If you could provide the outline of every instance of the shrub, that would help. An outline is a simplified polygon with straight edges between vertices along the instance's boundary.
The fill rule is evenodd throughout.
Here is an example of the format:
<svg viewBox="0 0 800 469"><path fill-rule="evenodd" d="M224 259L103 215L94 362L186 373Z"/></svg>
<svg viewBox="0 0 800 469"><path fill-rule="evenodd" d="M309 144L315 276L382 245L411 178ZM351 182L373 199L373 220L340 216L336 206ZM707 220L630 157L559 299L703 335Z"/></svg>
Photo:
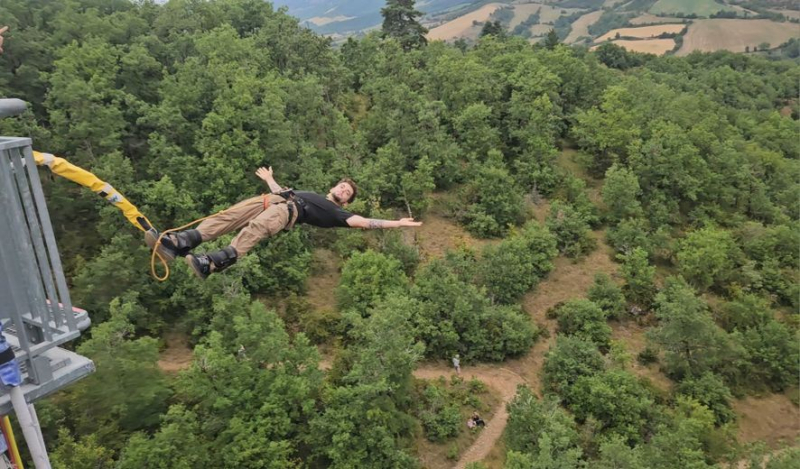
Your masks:
<svg viewBox="0 0 800 469"><path fill-rule="evenodd" d="M588 293L588 299L595 303L605 312L608 317L618 319L624 315L626 310L626 302L621 288L612 280L610 276L604 273L599 273L595 275L594 282Z"/></svg>
<svg viewBox="0 0 800 469"><path fill-rule="evenodd" d="M610 347L611 333L611 329L606 322L606 314L601 308L591 301L582 299L566 301L556 312L560 332L571 335L593 342L603 351L607 351Z"/></svg>
<svg viewBox="0 0 800 469"><path fill-rule="evenodd" d="M554 201L551 206L551 211L547 218L546 223L551 232L556 236L558 249L562 253L570 257L576 257L589 252L595 248L595 241L591 236L588 222L583 215L576 210L571 205L558 201Z"/></svg>
<svg viewBox="0 0 800 469"><path fill-rule="evenodd" d="M396 259L374 251L369 250L362 253L356 253L344 264L340 281L336 294L340 309L353 309L364 315L390 292L407 288L408 280L402 269L401 263Z"/></svg>

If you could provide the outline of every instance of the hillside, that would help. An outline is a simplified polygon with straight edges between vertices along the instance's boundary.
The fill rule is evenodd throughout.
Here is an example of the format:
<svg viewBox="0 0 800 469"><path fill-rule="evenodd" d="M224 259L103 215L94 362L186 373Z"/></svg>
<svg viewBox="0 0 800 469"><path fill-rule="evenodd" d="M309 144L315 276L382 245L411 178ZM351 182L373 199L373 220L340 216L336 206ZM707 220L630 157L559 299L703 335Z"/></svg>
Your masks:
<svg viewBox="0 0 800 469"><path fill-rule="evenodd" d="M715 0L682 0L628 1L590 0L534 1L518 0L465 2L457 0L435 0L418 3L418 8L426 14L422 22L430 31L428 39L451 41L462 39L471 42L476 40L485 22L500 21L508 33L528 38L532 42L539 41L553 27L565 43L593 46L609 40L629 50L656 54L675 53L685 55L694 50L706 51L723 50L742 52L753 50L765 43L774 48L795 37L800 38L800 10L781 9L770 3L768 9L755 2L740 1L725 3ZM288 6L290 14L295 15L314 31L339 39L348 35L360 34L380 26L382 18L379 12L385 2L373 0L350 2L328 0L313 2L288 1L275 3ZM659 23L692 25L687 32L678 27L662 30L671 37L655 38L650 25ZM721 19L707 20L711 15L724 15ZM635 26L650 28L635 31ZM616 38L618 31L622 37Z"/></svg>

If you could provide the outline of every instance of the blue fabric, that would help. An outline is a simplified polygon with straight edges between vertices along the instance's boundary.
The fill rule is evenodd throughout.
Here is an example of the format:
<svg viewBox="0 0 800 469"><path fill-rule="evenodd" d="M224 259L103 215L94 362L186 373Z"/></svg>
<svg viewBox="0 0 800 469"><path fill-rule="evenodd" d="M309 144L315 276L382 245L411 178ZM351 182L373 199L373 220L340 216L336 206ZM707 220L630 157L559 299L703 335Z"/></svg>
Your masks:
<svg viewBox="0 0 800 469"><path fill-rule="evenodd" d="M22 378L20 368L15 359L4 364L0 365L0 381L7 386L20 386L22 383ZM11 347L2 333L2 324L0 324L0 352L4 352Z"/></svg>

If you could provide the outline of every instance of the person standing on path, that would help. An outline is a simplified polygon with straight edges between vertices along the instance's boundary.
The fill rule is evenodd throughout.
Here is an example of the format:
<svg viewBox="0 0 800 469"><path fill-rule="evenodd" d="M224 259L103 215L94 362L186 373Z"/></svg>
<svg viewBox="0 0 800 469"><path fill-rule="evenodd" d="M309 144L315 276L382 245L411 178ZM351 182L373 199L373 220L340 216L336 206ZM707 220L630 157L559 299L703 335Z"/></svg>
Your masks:
<svg viewBox="0 0 800 469"><path fill-rule="evenodd" d="M342 227L372 229L383 229L419 226L423 224L410 218L394 220L368 219L348 212L344 208L355 199L357 191L356 182L346 178L341 180L324 196L317 193L285 189L275 182L272 169L261 167L255 174L268 185L271 193L247 199L205 220L194 229L170 233L162 237L159 244L159 233L154 228L144 235L149 248L156 249L165 260L170 261L179 256L185 257L186 262L198 277L205 279L212 273L221 271L234 264L238 258L244 256L261 240L275 235L284 230L291 229L297 222L324 228ZM203 242L215 239L236 230L240 230L229 246L212 253L195 255L191 251Z"/></svg>
<svg viewBox="0 0 800 469"><path fill-rule="evenodd" d="M452 362L457 375L460 375L461 368L460 367L460 358L458 354L457 354L452 358Z"/></svg>

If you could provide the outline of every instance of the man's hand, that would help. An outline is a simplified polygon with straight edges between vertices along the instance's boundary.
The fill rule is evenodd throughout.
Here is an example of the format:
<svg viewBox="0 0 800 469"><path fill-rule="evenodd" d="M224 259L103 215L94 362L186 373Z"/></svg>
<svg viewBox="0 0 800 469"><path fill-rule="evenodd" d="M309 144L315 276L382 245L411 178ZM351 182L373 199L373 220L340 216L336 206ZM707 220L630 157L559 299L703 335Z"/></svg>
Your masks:
<svg viewBox="0 0 800 469"><path fill-rule="evenodd" d="M266 167L261 167L256 171L256 175L265 182L269 184L270 181L274 181L273 175L273 171L271 167L265 168Z"/></svg>
<svg viewBox="0 0 800 469"><path fill-rule="evenodd" d="M282 191L283 189L274 179L273 175L273 171L271 167L265 168L266 167L261 167L256 171L256 175L266 183L269 187L272 193L277 193Z"/></svg>
<svg viewBox="0 0 800 469"><path fill-rule="evenodd" d="M3 52L3 44L4 38L2 35L8 30L8 26L3 26L5 27L0 28L0 54L4 53Z"/></svg>
<svg viewBox="0 0 800 469"><path fill-rule="evenodd" d="M399 226L402 227L415 227L420 226L424 223L415 221L414 220L413 218L403 218L399 220Z"/></svg>

